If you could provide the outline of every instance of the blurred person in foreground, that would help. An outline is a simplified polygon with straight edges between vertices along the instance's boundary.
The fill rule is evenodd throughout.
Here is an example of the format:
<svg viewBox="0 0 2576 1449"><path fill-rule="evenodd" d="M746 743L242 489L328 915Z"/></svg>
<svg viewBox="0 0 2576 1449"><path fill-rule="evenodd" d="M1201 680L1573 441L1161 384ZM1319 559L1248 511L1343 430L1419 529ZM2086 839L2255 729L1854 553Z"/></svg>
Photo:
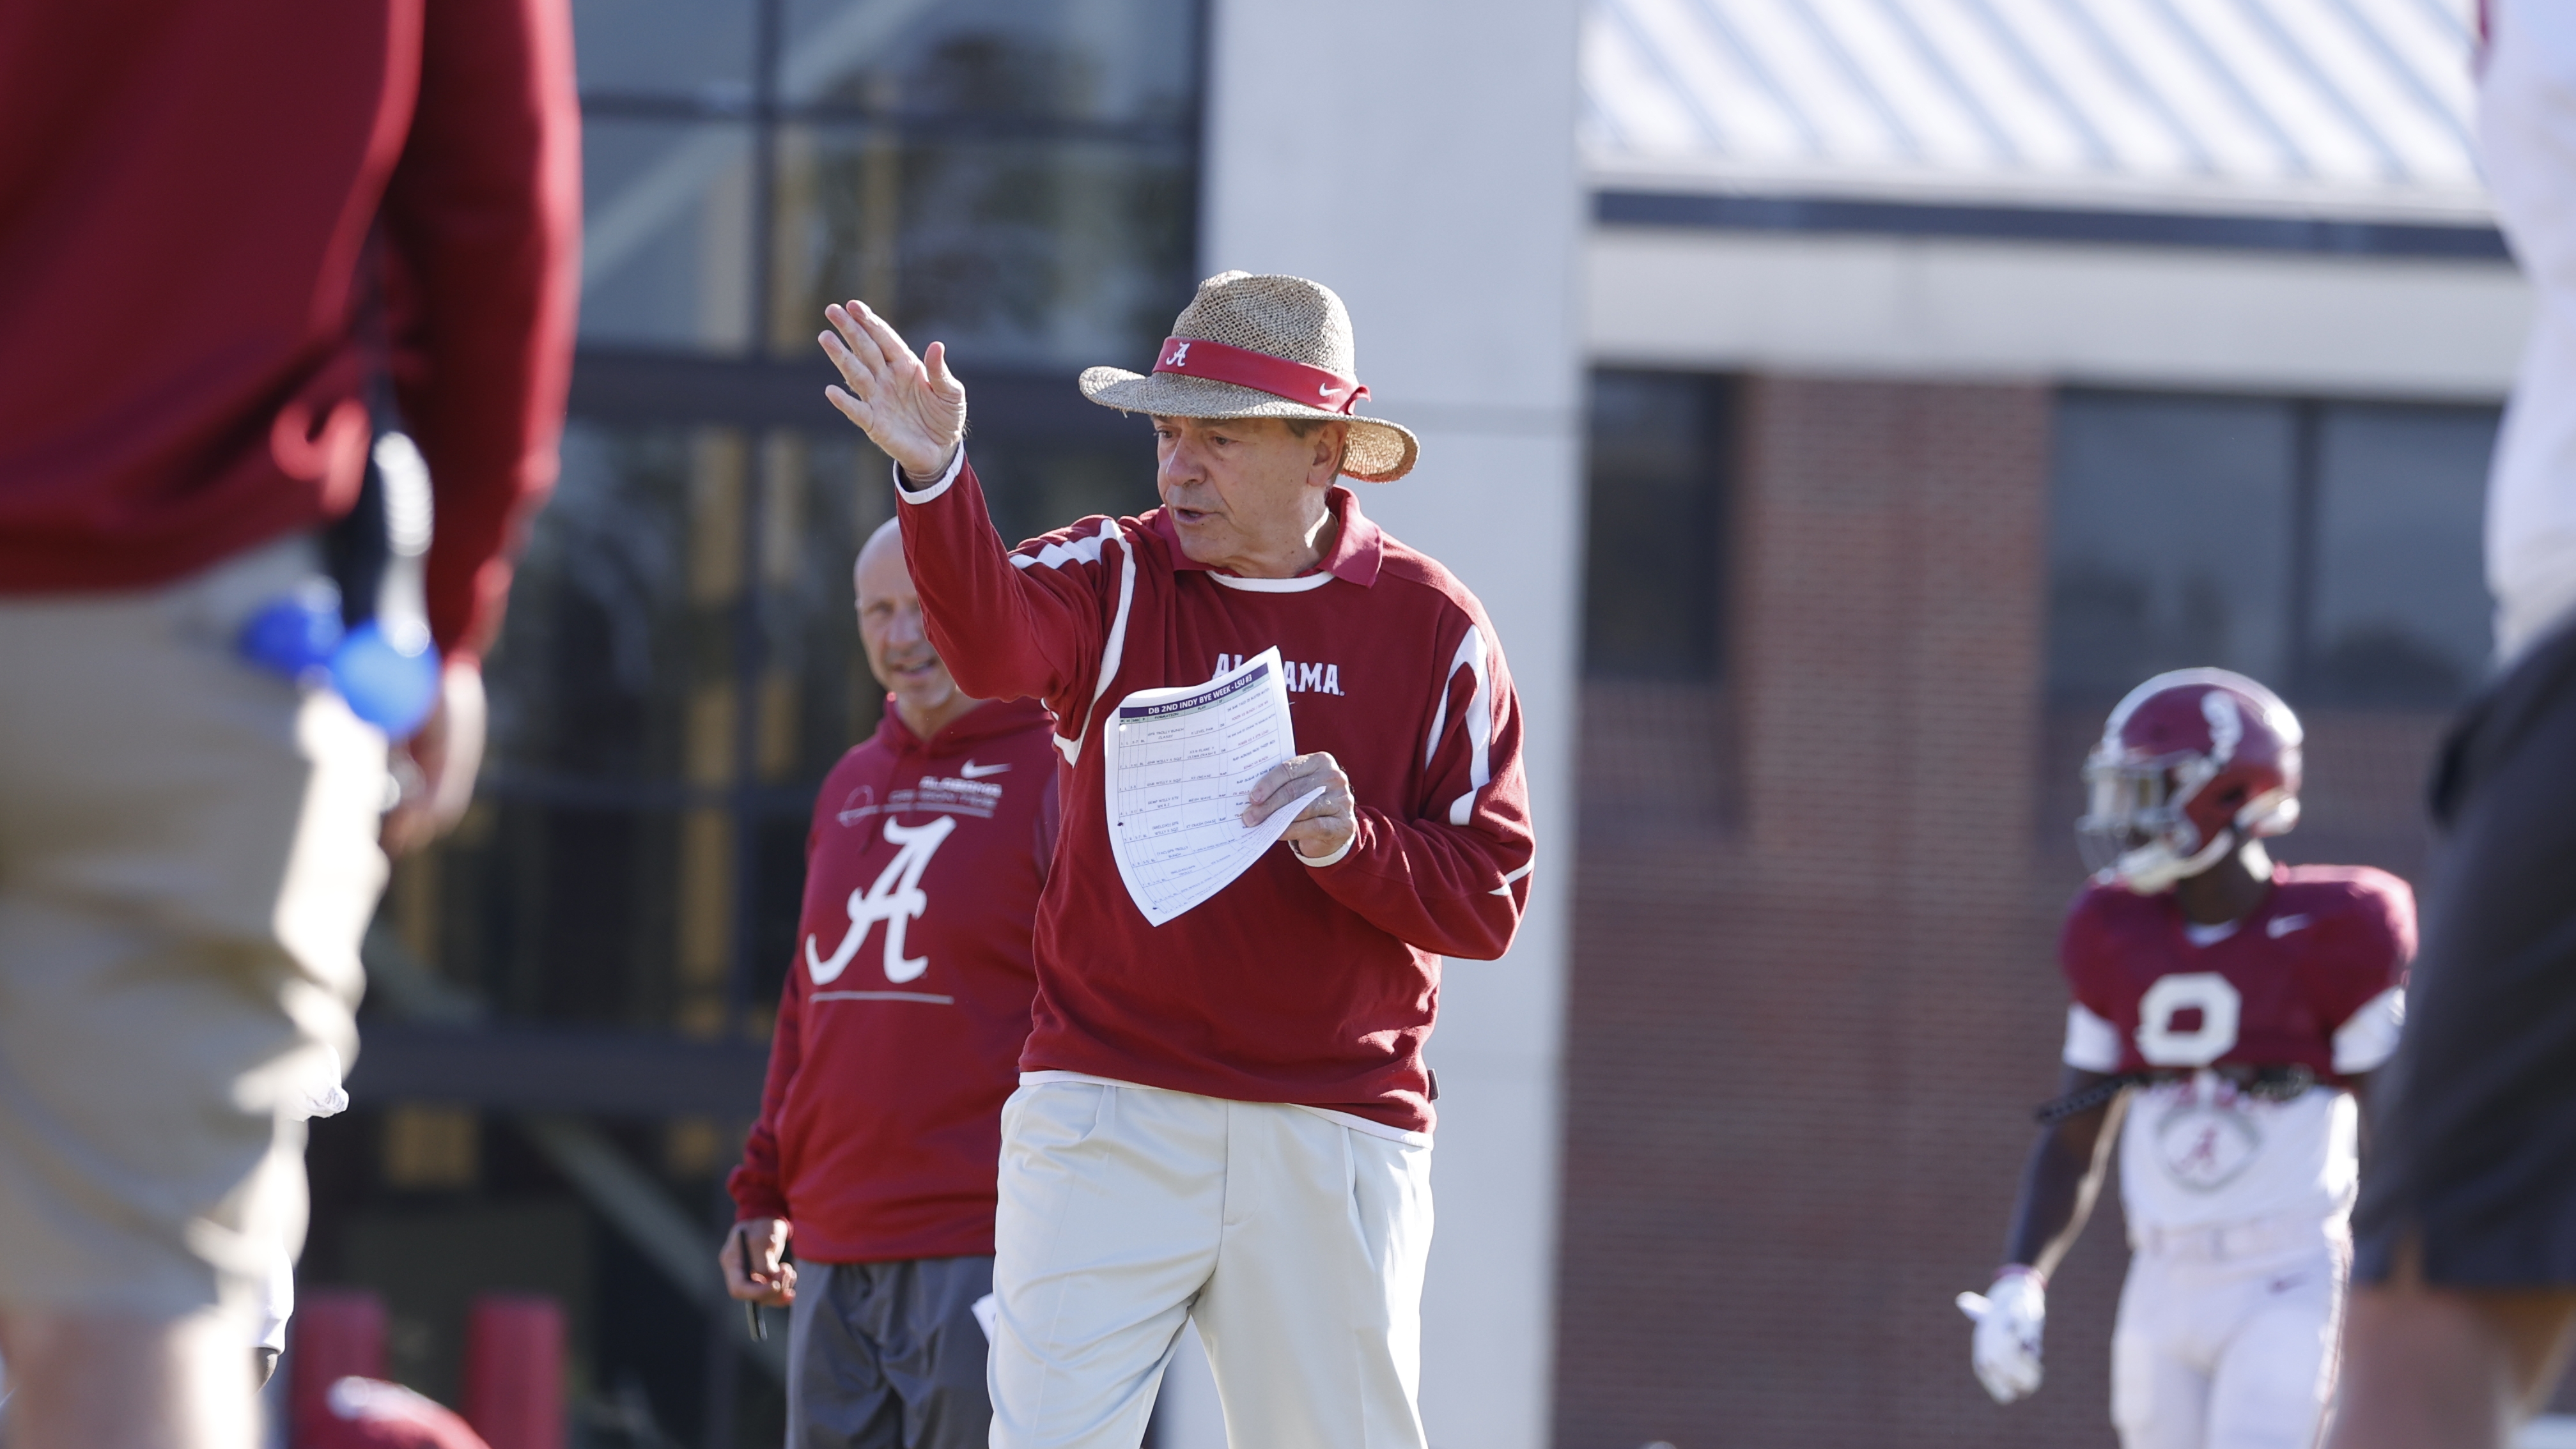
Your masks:
<svg viewBox="0 0 2576 1449"><path fill-rule="evenodd" d="M2576 1334L2576 9L2558 0L2498 0L2488 7L2479 104L2480 161L2504 231L2539 296L2534 329L2492 463L2485 542L2501 673L2455 724L2433 773L2432 812L2442 838L2435 854L2424 954L2416 974L2407 1043L2386 1073L2356 1221L2356 1287L2346 1342L2348 1390L2330 1443L2337 1449L2502 1447L2548 1398Z"/></svg>
<svg viewBox="0 0 2576 1449"><path fill-rule="evenodd" d="M2310 1449L2333 1394L2361 1129L2358 1095L2398 1045L2416 918L2410 887L2379 869L2273 864L2262 841L2290 830L2299 819L2303 731L2291 709L2260 683L2223 669L2187 669L2149 678L2117 705L2084 769L2091 806L2078 831L2097 874L2068 910L2060 956L2070 993L2060 1098L2042 1107L1999 1273L1989 1290L1959 1298L1974 1320L1973 1371L2000 1404L2039 1388L2046 1280L2088 1218L2115 1138L2132 1256L2112 1338L2112 1418L2125 1449Z"/></svg>
<svg viewBox="0 0 2576 1449"><path fill-rule="evenodd" d="M992 1417L986 1382L1000 1112L1014 1085L1035 987L1031 936L1055 841L1058 800L1050 715L1035 700L983 701L963 693L926 635L896 524L889 520L864 545L854 571L859 630L870 669L891 694L878 731L845 754L817 794L797 950L782 994L761 1113L728 1184L741 1220L718 1254L733 1297L790 1306L787 1443L791 1449L983 1449Z"/></svg>
<svg viewBox="0 0 2576 1449"><path fill-rule="evenodd" d="M1080 382L1093 402L1151 417L1163 507L1138 518L1092 518L1009 550L995 532L964 448L966 394L936 341L920 356L861 303L830 307L824 344L847 385L829 397L895 461L905 547L932 639L969 692L1047 701L1066 765L1063 833L1038 920L1034 1024L1002 1123L992 1371L995 1449L1135 1446L1186 1320L1202 1331L1235 1449L1419 1449L1419 1302L1432 1222L1429 1170L1435 1087L1422 1058L1436 1016L1442 957L1499 958L1518 928L1533 852L1517 695L1483 607L1444 567L1377 529L1337 477L1390 482L1411 469L1418 447L1408 430L1363 414L1350 320L1338 296L1308 279L1229 272L1203 281L1147 376L1095 367ZM1237 817L1247 825L1293 809L1283 836L1214 894L1157 927L1133 901L1111 844L1105 737L1136 692L1203 683L1277 646L1299 751L1255 781Z"/></svg>
<svg viewBox="0 0 2576 1449"><path fill-rule="evenodd" d="M553 479L575 299L580 153L564 0L358 0L247 7L204 0L0 6L0 528L0 1345L16 1385L9 1434L16 1449L234 1449L252 1442L257 1286L304 1220L298 1085L354 1057L359 939L386 875L385 850L417 845L462 811L480 755L484 712L477 660L496 630L516 532ZM434 478L435 528L415 613L446 662L412 651L424 724L401 749L414 786L390 809L389 741L333 689L254 660L252 621L329 596L320 534L358 505L395 400Z"/></svg>

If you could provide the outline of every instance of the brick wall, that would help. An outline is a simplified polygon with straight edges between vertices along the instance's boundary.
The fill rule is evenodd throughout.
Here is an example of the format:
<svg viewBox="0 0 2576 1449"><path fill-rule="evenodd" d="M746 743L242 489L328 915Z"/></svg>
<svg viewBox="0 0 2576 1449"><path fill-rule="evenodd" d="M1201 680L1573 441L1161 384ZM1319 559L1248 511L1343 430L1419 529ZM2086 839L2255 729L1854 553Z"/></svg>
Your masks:
<svg viewBox="0 0 2576 1449"><path fill-rule="evenodd" d="M1594 682L1585 687L1575 969L1570 1006L1556 1440L1561 1449L1788 1445L1806 1449L2110 1449L2106 1346L2125 1256L2114 1183L2052 1289L2047 1384L2036 1399L2000 1410L1974 1384L1954 1292L1982 1286L1996 1261L2035 1105L2053 1090L2064 1002L2052 951L2059 917L2082 877L2068 828L2082 806L2076 770L2111 703L2043 697L2049 394L2045 388L1753 378L1741 390L1727 597L1729 677L1723 686ZM2417 878L2425 858L2421 783L2445 717L2432 711L2309 711L2305 823L2275 846L2281 859L2375 864Z"/></svg>
<svg viewBox="0 0 2576 1449"><path fill-rule="evenodd" d="M2106 1337L2121 1259L2116 1208L2102 1216L2059 1281L2048 1385L2035 1402L1998 1411L1967 1372L1968 1331L1950 1296L1987 1282L2030 1133L2028 1108L2051 1091L2063 1008L2049 950L2069 871L2043 870L2035 847L2049 395L2045 388L1753 378L1741 392L1726 687L1589 689L1572 1009L1556 1437L1563 1449L1724 1446L2106 1446ZM1650 789L1657 738L1671 739L1682 778L1666 796Z"/></svg>

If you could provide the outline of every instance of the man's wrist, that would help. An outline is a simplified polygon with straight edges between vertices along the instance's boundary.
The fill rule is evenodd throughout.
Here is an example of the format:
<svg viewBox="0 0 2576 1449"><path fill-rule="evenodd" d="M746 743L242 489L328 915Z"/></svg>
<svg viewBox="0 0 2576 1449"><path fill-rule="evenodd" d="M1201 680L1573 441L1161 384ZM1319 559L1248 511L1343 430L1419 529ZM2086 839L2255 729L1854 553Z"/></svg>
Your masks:
<svg viewBox="0 0 2576 1449"><path fill-rule="evenodd" d="M1353 831L1332 851L1327 854L1310 856L1297 846L1295 842L1291 842L1291 851L1301 863L1311 868L1321 869L1336 864L1348 855L1357 840L1357 832Z"/></svg>
<svg viewBox="0 0 2576 1449"><path fill-rule="evenodd" d="M927 494L935 492L956 473L963 454L962 439L951 444L941 461L927 471L916 471L909 463L897 462L898 480L907 494Z"/></svg>

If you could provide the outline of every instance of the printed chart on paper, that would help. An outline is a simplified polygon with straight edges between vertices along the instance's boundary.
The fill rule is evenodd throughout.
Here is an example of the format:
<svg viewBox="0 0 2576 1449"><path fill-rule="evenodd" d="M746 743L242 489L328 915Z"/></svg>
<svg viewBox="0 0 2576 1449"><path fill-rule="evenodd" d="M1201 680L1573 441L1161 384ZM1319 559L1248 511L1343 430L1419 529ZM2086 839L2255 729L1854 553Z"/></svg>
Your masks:
<svg viewBox="0 0 2576 1449"><path fill-rule="evenodd" d="M1303 807L1324 792L1321 786L1281 805L1257 825L1243 824L1242 813L1260 776L1295 754L1292 722L1278 651L1275 645L1205 684L1137 691L1118 705L1103 760L1113 856L1133 900L1151 924L1158 927L1218 893L1274 844Z"/></svg>

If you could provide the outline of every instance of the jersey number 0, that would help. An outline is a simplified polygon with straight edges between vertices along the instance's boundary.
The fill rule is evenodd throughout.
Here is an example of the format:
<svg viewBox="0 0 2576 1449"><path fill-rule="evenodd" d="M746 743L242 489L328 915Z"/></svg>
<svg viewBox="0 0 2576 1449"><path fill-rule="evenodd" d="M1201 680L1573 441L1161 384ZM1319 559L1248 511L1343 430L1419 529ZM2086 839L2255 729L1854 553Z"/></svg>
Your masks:
<svg viewBox="0 0 2576 1449"><path fill-rule="evenodd" d="M2152 1066L2191 1068L2209 1066L2237 1044L2243 999L2237 988L2218 972L2170 974L2155 981L2141 997L2136 1038L2141 1057Z"/></svg>

